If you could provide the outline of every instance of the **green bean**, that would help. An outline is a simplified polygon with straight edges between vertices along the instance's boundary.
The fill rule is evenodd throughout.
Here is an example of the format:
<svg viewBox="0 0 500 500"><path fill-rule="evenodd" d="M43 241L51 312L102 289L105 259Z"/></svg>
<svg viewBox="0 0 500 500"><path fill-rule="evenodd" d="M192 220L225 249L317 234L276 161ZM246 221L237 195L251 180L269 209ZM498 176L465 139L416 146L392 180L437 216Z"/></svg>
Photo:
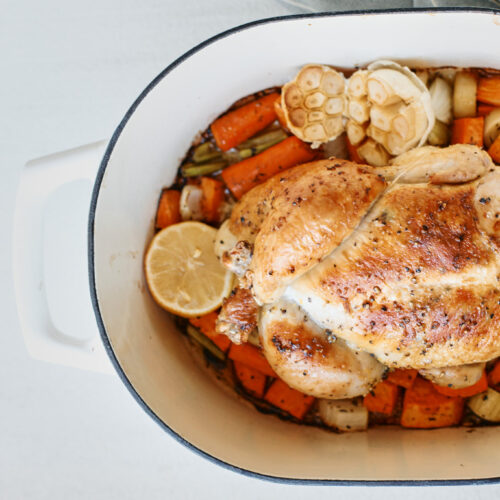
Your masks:
<svg viewBox="0 0 500 500"><path fill-rule="evenodd" d="M219 161L208 163L199 164L191 163L187 163L181 166L181 175L184 177L193 177L212 174L224 168L227 164L226 160Z"/></svg>
<svg viewBox="0 0 500 500"><path fill-rule="evenodd" d="M225 355L221 349L217 346L207 337L198 331L197 329L190 325L187 325L187 334L196 342L206 349L213 355L218 359L225 362Z"/></svg>
<svg viewBox="0 0 500 500"><path fill-rule="evenodd" d="M239 150L239 155L241 159L244 159L257 154L282 141L286 137L285 133L284 137L280 137L276 136L273 140L253 147Z"/></svg>
<svg viewBox="0 0 500 500"><path fill-rule="evenodd" d="M242 150L260 146L274 141L274 144L286 138L287 134L281 129L275 129L263 134L253 137L242 143L238 146L238 150Z"/></svg>
<svg viewBox="0 0 500 500"><path fill-rule="evenodd" d="M221 156L221 152L216 150L214 146L211 142L206 142L199 145L194 149L192 157L195 163L203 163L214 158Z"/></svg>
<svg viewBox="0 0 500 500"><path fill-rule="evenodd" d="M198 176L209 175L221 170L230 163L241 161L257 154L280 142L287 137L286 133L280 129L272 131L244 142L239 147L236 151L230 151L223 153L215 149L213 145L208 142L200 145L193 151L193 161L185 164L181 166L181 175L184 177L194 177ZM247 147L242 148L246 143Z"/></svg>
<svg viewBox="0 0 500 500"><path fill-rule="evenodd" d="M206 155L197 155L196 158L193 155L193 159L196 164L201 164L209 162L222 160L223 157L221 152L219 151L213 151L213 152L205 154Z"/></svg>
<svg viewBox="0 0 500 500"><path fill-rule="evenodd" d="M253 156L254 152L253 152L252 148L246 148L248 149L243 149L238 152L238 156L240 161L250 157Z"/></svg>

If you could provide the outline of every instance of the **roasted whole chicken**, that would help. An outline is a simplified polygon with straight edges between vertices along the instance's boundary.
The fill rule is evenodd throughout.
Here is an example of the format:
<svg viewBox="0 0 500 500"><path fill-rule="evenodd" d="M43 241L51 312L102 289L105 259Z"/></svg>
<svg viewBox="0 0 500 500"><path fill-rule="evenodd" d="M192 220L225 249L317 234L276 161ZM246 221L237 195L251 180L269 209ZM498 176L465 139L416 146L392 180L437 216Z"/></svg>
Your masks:
<svg viewBox="0 0 500 500"><path fill-rule="evenodd" d="M236 342L244 342L256 323L264 355L278 375L292 387L319 398L337 399L367 394L389 368L417 368L424 377L463 386L475 384L486 362L500 356L500 169L493 164L488 154L475 146L457 145L446 148L424 147L409 150L384 167L372 167L332 158L294 167L279 174L245 194L218 232L216 251L225 265L239 276L239 291L225 301L218 323L219 330Z"/></svg>

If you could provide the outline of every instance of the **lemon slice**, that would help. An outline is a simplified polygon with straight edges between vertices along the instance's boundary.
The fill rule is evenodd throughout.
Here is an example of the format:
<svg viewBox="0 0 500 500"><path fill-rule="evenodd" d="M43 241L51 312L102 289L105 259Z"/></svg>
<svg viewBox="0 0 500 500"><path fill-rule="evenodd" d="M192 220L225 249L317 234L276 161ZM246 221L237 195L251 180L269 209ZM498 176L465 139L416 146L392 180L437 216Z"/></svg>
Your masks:
<svg viewBox="0 0 500 500"><path fill-rule="evenodd" d="M214 251L214 246L217 230L212 227L202 223L193 221L187 221L169 226L156 234L150 244L145 257L145 275L150 292L157 303L163 308L175 314L185 317L192 317L209 313L220 306L224 298L228 296L232 288L233 275L220 263Z"/></svg>

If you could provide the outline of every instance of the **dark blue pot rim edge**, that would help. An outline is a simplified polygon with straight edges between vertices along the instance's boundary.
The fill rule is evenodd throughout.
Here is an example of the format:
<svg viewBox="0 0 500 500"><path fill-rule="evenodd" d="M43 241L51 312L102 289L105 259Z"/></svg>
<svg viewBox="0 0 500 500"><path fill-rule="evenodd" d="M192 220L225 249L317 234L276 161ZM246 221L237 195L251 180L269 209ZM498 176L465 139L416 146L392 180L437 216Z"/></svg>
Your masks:
<svg viewBox="0 0 500 500"><path fill-rule="evenodd" d="M124 128L136 109L149 93L160 81L181 63L210 44L234 34L256 26L288 20L327 17L409 13L460 12L479 12L500 15L500 10L470 7L429 8L394 9L330 12L278 16L250 22L229 29L207 39L177 58L153 79L132 104L115 130L105 152L97 173L90 205L88 225L88 252L89 280L91 299L99 331L106 351L121 380L133 397L142 408L157 424L177 441L189 449L213 463L248 477L256 478L275 483L303 485L372 486L444 486L496 484L500 482L500 477L494 477L475 479L399 480L356 480L310 479L291 478L268 475L241 468L211 455L189 442L167 425L148 405L137 392L123 370L111 346L100 311L95 279L94 252L94 228L96 209L100 188L107 165L116 144Z"/></svg>

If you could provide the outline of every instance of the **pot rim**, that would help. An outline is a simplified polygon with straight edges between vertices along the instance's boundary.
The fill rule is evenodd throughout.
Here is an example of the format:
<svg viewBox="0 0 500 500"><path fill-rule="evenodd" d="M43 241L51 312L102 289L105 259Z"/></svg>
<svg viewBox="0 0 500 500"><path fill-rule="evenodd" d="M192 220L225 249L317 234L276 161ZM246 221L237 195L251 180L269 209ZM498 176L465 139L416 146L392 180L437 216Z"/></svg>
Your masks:
<svg viewBox="0 0 500 500"><path fill-rule="evenodd" d="M112 135L98 170L92 194L88 222L88 269L91 300L101 338L107 354L120 378L132 396L146 413L164 430L177 441L200 456L224 468L238 473L244 476L266 480L274 483L304 485L369 486L445 486L495 484L500 483L500 476L496 477L465 479L399 480L347 480L325 479L303 479L268 475L239 467L218 458L193 445L170 427L152 410L135 389L128 378L115 355L101 315L96 287L94 257L94 227L97 203L102 182L110 157L123 130L139 105L164 77L191 56L217 41L256 26L296 19L348 16L415 13L454 13L458 12L485 13L500 15L500 10L480 7L443 7L439 8L368 9L352 11L308 13L270 17L242 24L215 35L198 44L173 61L154 78L139 95L127 111Z"/></svg>

